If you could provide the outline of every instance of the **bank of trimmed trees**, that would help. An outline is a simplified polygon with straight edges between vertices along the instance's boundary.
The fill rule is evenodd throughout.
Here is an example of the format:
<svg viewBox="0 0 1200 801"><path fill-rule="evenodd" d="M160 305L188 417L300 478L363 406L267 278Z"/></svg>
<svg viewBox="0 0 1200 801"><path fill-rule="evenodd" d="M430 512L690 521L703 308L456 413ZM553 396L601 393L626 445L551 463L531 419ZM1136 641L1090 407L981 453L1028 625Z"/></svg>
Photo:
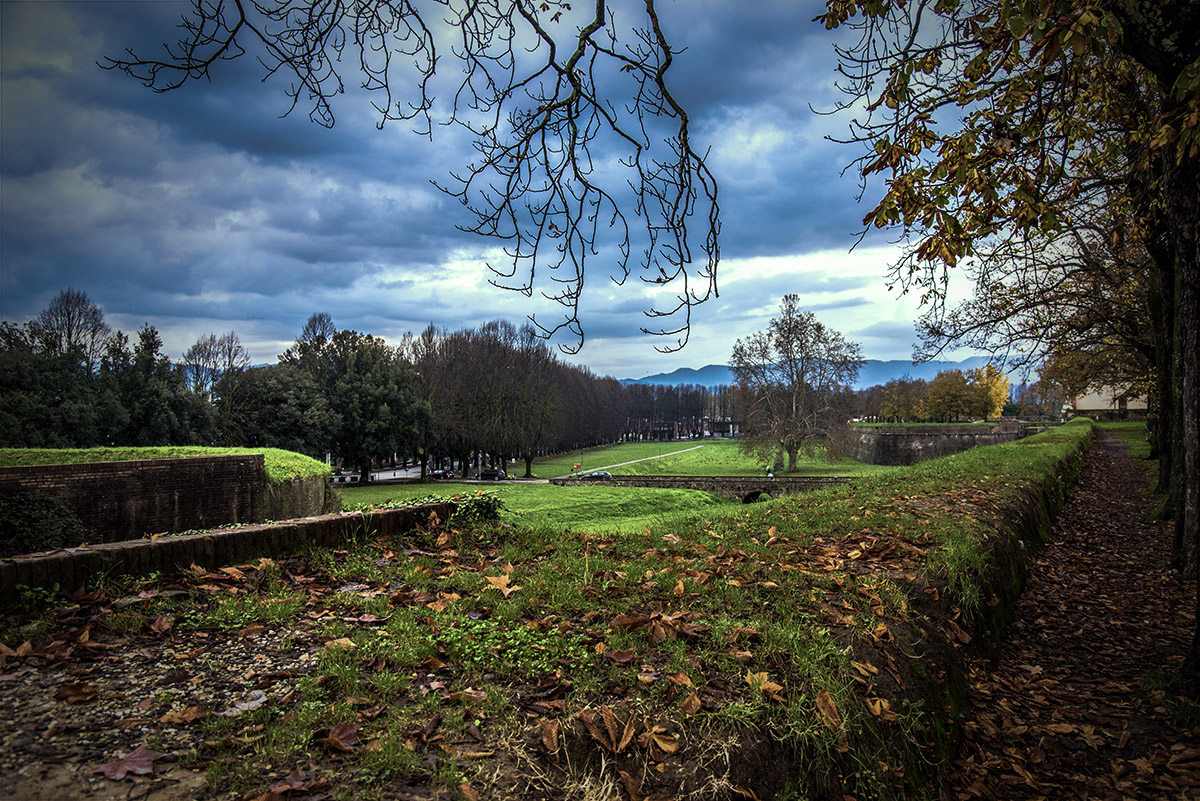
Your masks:
<svg viewBox="0 0 1200 801"><path fill-rule="evenodd" d="M727 389L630 385L563 362L533 328L497 321L455 331L430 328L394 346L368 333L338 329L328 314L313 314L277 364L253 367L236 331L203 335L175 361L163 353L159 332L148 324L133 338L106 325L102 310L81 291L63 290L40 316L23 325L0 323L0 447L79 447L131 445L240 445L284 448L320 458L331 455L368 478L370 466L412 459L425 466L508 466L516 459L530 475L535 457L625 439L703 435L706 416L731 420L736 408Z"/></svg>

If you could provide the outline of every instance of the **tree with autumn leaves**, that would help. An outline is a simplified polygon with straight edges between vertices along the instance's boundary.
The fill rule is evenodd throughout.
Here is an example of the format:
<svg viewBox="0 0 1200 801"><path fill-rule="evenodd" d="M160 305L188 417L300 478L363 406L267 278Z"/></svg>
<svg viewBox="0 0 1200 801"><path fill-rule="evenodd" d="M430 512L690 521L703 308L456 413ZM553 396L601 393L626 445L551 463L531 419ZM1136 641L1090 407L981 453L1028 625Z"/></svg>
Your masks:
<svg viewBox="0 0 1200 801"><path fill-rule="evenodd" d="M847 107L855 109L847 140L865 147L855 164L868 187L877 175L886 183L882 198L864 219L865 226L898 229L909 247L890 272L892 285L931 299L926 321L927 344L960 341L972 330L997 335L1002 347L1022 340L1009 325L1023 314L1044 320L1078 310L1069 304L1090 284L1093 300L1129 296L1152 333L1160 460L1178 516L1176 559L1181 569L1195 577L1200 548L1200 113L1200 4L1183 0L1099 0L1082 4L1063 0L940 0L934 4L870 0L830 0L820 20L827 28L853 28L860 36L838 51ZM957 319L944 303L949 275L963 269L984 280L975 309ZM1195 636L1182 673L1193 694L1200 697L1200 607ZM1119 278L1128 265L1147 269L1145 300L1139 303L1129 281ZM1093 263L1059 281L1055 257L1083 260L1090 248ZM1071 344L1061 340L1046 343L1050 349Z"/></svg>
<svg viewBox="0 0 1200 801"><path fill-rule="evenodd" d="M999 417L1008 397L1009 383L1004 373L991 363L982 367L964 372L957 369L942 371L931 381L916 407L916 415L921 418L954 421L964 418L980 418L985 419Z"/></svg>

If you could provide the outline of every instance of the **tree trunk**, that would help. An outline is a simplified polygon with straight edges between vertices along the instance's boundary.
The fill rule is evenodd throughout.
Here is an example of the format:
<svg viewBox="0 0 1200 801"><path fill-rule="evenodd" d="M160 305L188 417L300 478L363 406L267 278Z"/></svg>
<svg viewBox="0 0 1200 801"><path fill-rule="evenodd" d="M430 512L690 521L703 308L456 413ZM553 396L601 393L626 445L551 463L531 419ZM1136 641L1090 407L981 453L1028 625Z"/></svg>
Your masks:
<svg viewBox="0 0 1200 801"><path fill-rule="evenodd" d="M532 469L532 464L535 458L533 454L524 454L523 458L525 462L525 471L524 478L533 478Z"/></svg>
<svg viewBox="0 0 1200 801"><path fill-rule="evenodd" d="M1178 420L1175 382L1175 314L1176 280L1175 253L1159 237L1153 236L1148 239L1154 265L1149 296L1149 308L1153 329L1156 363L1155 389L1157 409L1153 418L1151 436L1152 457L1158 460L1158 477L1155 493L1169 494L1175 456L1177 439L1174 434ZM1160 519L1169 519L1175 515L1175 506L1169 497L1160 514Z"/></svg>
<svg viewBox="0 0 1200 801"><path fill-rule="evenodd" d="M1182 549L1180 556L1185 577L1200 581L1197 563L1200 552L1200 192L1200 159L1188 157L1175 161L1174 147L1164 148L1166 206L1177 249L1177 351L1182 374L1179 418L1182 424L1176 438L1182 443L1183 456L1182 475L1183 496L1178 527ZM1183 681L1192 698L1200 701L1200 593L1198 593L1196 616L1193 638L1182 672Z"/></svg>

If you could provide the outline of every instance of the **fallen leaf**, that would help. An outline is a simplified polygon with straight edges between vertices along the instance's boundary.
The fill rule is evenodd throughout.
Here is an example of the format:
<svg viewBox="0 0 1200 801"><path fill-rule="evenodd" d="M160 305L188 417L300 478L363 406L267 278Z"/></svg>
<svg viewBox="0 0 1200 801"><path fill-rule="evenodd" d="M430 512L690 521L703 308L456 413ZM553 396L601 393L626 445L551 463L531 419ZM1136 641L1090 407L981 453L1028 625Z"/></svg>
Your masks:
<svg viewBox="0 0 1200 801"><path fill-rule="evenodd" d="M194 705L181 710L169 712L160 717L159 722L170 724L190 723L207 716L210 710L204 706Z"/></svg>
<svg viewBox="0 0 1200 801"><path fill-rule="evenodd" d="M692 714L699 711L702 705L698 695L694 690L681 704L681 709L687 714Z"/></svg>
<svg viewBox="0 0 1200 801"><path fill-rule="evenodd" d="M236 717L245 711L249 711L261 706L267 701L267 697L264 691L260 690L255 690L250 692L245 700L234 704L229 708L219 714L226 717Z"/></svg>
<svg viewBox="0 0 1200 801"><path fill-rule="evenodd" d="M501 576L484 576L485 580L492 586L490 587L501 591L506 598L523 587L519 585L511 585L509 575L503 575Z"/></svg>
<svg viewBox="0 0 1200 801"><path fill-rule="evenodd" d="M289 792L311 792L320 790L330 786L326 780L309 778L297 768L283 780L274 783L270 787L270 791L281 796Z"/></svg>
<svg viewBox="0 0 1200 801"><path fill-rule="evenodd" d="M832 730L836 730L840 728L842 724L842 720L836 705L827 689L823 688L818 693L816 699L816 705L818 710L825 722Z"/></svg>
<svg viewBox="0 0 1200 801"><path fill-rule="evenodd" d="M332 727L326 737L317 739L319 742L333 749L344 752L350 752L358 743L358 732L361 728L361 724L339 723Z"/></svg>
<svg viewBox="0 0 1200 801"><path fill-rule="evenodd" d="M168 615L158 615L149 625L150 630L155 633L160 634L164 633L172 628L174 624L174 618Z"/></svg>
<svg viewBox="0 0 1200 801"><path fill-rule="evenodd" d="M559 749L558 743L559 729L559 722L552 720L542 720L539 722L541 741L549 753L556 754Z"/></svg>
<svg viewBox="0 0 1200 801"><path fill-rule="evenodd" d="M118 781L123 780L127 774L146 775L153 772L153 761L163 755L158 752L148 750L143 742L133 751L118 759L101 766L92 772L102 773L111 780Z"/></svg>
<svg viewBox="0 0 1200 801"><path fill-rule="evenodd" d="M469 781L465 781L460 784L460 791L467 801L479 801L480 797L479 793L473 788Z"/></svg>
<svg viewBox="0 0 1200 801"><path fill-rule="evenodd" d="M782 701L783 699L779 693L783 688L783 686L771 680L767 672L763 672L755 673L747 672L745 679L748 684L754 689L768 696L774 700Z"/></svg>
<svg viewBox="0 0 1200 801"><path fill-rule="evenodd" d="M692 687L693 684L689 676L685 673L675 673L667 675L667 679L678 686L688 687Z"/></svg>
<svg viewBox="0 0 1200 801"><path fill-rule="evenodd" d="M642 791L641 783L625 771L619 769L618 774L623 787L629 797L630 801L642 801L645 797Z"/></svg>
<svg viewBox="0 0 1200 801"><path fill-rule="evenodd" d="M62 700L70 704L77 704L95 700L98 696L99 690L93 685L83 682L65 685L58 690L54 697L58 700Z"/></svg>

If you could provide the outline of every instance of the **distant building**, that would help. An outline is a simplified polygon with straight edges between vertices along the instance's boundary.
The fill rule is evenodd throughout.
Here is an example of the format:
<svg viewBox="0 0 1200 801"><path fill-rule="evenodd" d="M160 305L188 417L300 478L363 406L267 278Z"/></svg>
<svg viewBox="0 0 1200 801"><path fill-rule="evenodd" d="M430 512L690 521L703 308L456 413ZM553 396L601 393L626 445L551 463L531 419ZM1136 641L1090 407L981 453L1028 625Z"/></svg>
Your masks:
<svg viewBox="0 0 1200 801"><path fill-rule="evenodd" d="M1143 396L1134 396L1130 387L1105 386L1091 388L1087 394L1077 396L1070 401L1074 415L1088 416L1100 420L1137 420L1145 418L1148 410L1148 399Z"/></svg>

